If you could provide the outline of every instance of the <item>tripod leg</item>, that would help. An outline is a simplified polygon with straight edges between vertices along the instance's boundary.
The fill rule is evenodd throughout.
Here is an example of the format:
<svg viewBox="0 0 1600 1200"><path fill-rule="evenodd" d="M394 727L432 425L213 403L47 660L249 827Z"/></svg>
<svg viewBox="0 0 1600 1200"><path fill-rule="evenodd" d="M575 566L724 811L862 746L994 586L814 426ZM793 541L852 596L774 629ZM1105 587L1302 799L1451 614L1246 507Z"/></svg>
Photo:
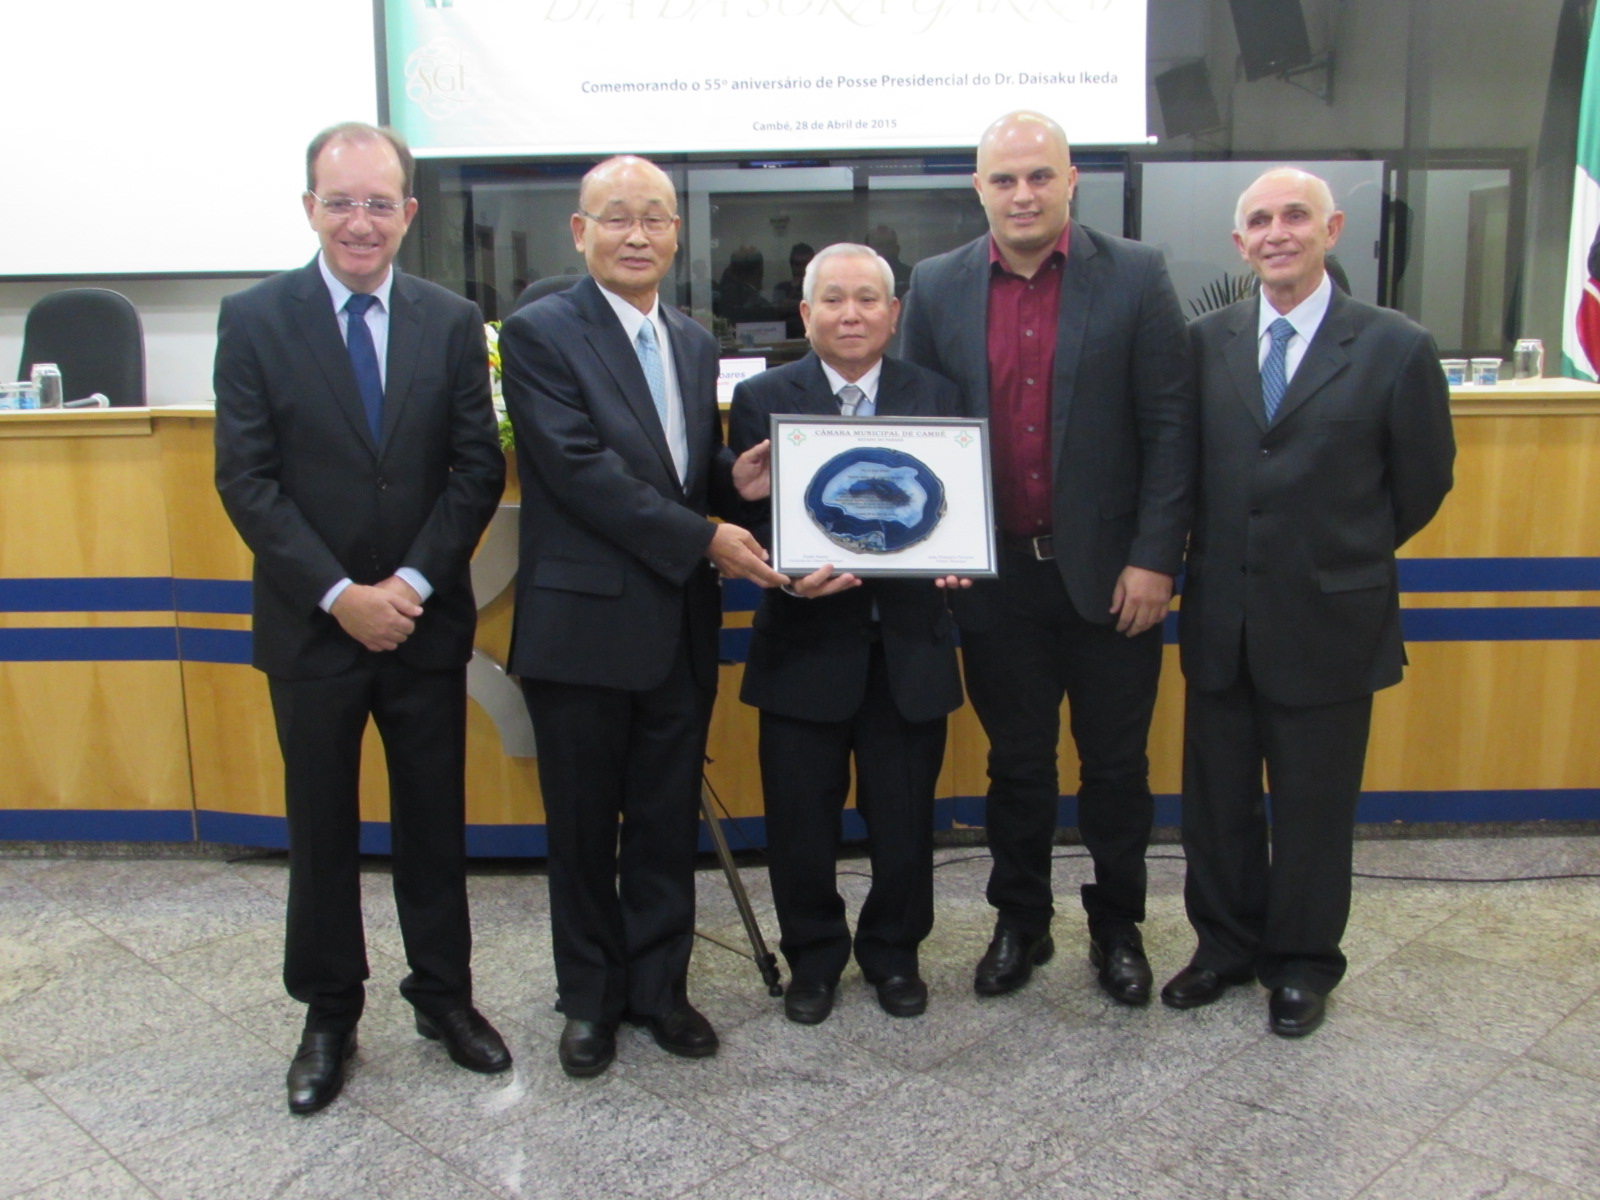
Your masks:
<svg viewBox="0 0 1600 1200"><path fill-rule="evenodd" d="M775 956L768 949L756 920L747 894L712 805L708 786L703 781L701 796L701 808L717 857L726 877L752 948L752 954L770 996L778 997L783 993Z"/></svg>

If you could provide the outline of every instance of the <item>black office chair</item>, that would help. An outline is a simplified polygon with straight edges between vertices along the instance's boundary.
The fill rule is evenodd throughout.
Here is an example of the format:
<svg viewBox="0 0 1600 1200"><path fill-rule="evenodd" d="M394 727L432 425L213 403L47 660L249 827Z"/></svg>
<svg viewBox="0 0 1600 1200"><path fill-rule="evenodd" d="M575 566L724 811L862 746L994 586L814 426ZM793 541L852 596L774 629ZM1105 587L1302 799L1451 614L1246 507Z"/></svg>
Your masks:
<svg viewBox="0 0 1600 1200"><path fill-rule="evenodd" d="M146 406L145 350L142 323L133 304L118 292L97 288L73 288L46 295L32 306L26 319L18 379L27 380L35 363L55 363L61 368L64 399L79 399L98 392L106 396L112 406Z"/></svg>
<svg viewBox="0 0 1600 1200"><path fill-rule="evenodd" d="M583 279L582 274L548 276L534 281L526 286L518 296L512 308L512 313L545 296L568 289Z"/></svg>

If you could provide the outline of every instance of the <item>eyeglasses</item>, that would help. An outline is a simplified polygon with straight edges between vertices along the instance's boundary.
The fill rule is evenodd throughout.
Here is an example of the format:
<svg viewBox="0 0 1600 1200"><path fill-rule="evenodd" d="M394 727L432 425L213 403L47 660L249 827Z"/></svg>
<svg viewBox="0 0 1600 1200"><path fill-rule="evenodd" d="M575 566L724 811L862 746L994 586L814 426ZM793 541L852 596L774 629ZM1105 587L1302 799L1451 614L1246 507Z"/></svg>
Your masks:
<svg viewBox="0 0 1600 1200"><path fill-rule="evenodd" d="M365 209L372 219L385 219L394 217L404 209L406 201L397 201L380 197L358 200L347 197L324 198L314 193L309 193L330 215L341 218L349 217L358 209Z"/></svg>
<svg viewBox="0 0 1600 1200"><path fill-rule="evenodd" d="M639 216L617 213L600 216L579 209L579 215L595 222L603 229L614 234L629 233L636 225L640 226L648 236L659 236L674 228L677 222L677 217L655 213Z"/></svg>

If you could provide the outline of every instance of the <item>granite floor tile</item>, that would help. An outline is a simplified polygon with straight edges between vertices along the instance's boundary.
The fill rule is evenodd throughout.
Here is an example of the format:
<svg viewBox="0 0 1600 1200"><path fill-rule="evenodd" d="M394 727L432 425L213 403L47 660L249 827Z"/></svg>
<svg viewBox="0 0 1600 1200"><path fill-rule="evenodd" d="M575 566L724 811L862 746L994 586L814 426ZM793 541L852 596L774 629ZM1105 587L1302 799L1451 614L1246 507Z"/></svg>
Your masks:
<svg viewBox="0 0 1600 1200"><path fill-rule="evenodd" d="M1013 1110L1039 1120L1063 1123L1080 1145L1092 1142L1162 1103L1222 1060L1262 1035L1236 1004L1225 1000L1207 1008L1177 1014L1159 1008L1134 1010L1113 1006L1090 1018L1025 1019L1014 1029L989 1038L934 1068L929 1074L994 1106Z"/></svg>
<svg viewBox="0 0 1600 1200"><path fill-rule="evenodd" d="M1403 1157L1359 1195L1359 1200L1425 1200L1436 1197L1452 1200L1580 1200L1593 1193L1576 1191L1506 1165L1439 1142L1425 1141Z"/></svg>
<svg viewBox="0 0 1600 1200"><path fill-rule="evenodd" d="M0 1197L12 1197L39 1183L52 1181L86 1168L102 1167L111 1161L104 1149L31 1083L17 1082L0 1086L0 1162Z"/></svg>
<svg viewBox="0 0 1600 1200"><path fill-rule="evenodd" d="M1527 1057L1572 1073L1585 1075L1600 1081L1600 993L1597 993L1547 1034L1527 1052Z"/></svg>
<svg viewBox="0 0 1600 1200"><path fill-rule="evenodd" d="M284 934L280 920L228 937L220 938L156 960L153 965L164 975L220 1011L234 1012L270 1001L283 994L282 969Z"/></svg>
<svg viewBox="0 0 1600 1200"><path fill-rule="evenodd" d="M110 938L97 936L74 945L68 953L36 967L36 986L0 1002L0 1053L27 1076L51 1074L158 1039L173 1031L202 1023L216 1012Z"/></svg>
<svg viewBox="0 0 1600 1200"><path fill-rule="evenodd" d="M552 1043L513 1022L503 1020L497 1025L514 1059L511 1070L489 1076L457 1067L437 1044L418 1039L380 1057L362 1062L359 1070L352 1072L344 1094L436 1154L444 1152L518 1119L525 1113L571 1098L573 1084L558 1070Z"/></svg>
<svg viewBox="0 0 1600 1200"><path fill-rule="evenodd" d="M1338 989L1340 1002L1515 1054L1526 1050L1557 1025L1583 1001L1591 989L1429 945L1415 943L1392 954L1380 964Z"/></svg>
<svg viewBox="0 0 1600 1200"><path fill-rule="evenodd" d="M826 1032L826 1026L798 1026L776 1013L747 1022L723 1034L719 1053L711 1059L687 1060L664 1053L643 1030L625 1029L619 1040L619 1058L632 1082L759 1148L769 1148L887 1090L906 1075L881 1059Z"/></svg>
<svg viewBox="0 0 1600 1200"><path fill-rule="evenodd" d="M1122 1152L1113 1144L1101 1143L1084 1150L1062 1170L1016 1196L1016 1200L1216 1200L1216 1192L1162 1173L1146 1162Z"/></svg>
<svg viewBox="0 0 1600 1200"><path fill-rule="evenodd" d="M755 1149L746 1141L695 1118L679 1108L619 1078L574 1083L571 1098L547 1107L520 1113L515 1121L446 1153L445 1159L500 1196L520 1200L572 1200L576 1197L637 1198L648 1200L679 1196L751 1157Z"/></svg>
<svg viewBox="0 0 1600 1200"><path fill-rule="evenodd" d="M1293 1042L1271 1036L1253 1041L1205 1075L1190 1091L1207 1093L1242 1106L1268 1102L1277 1111L1301 1115L1312 1121L1324 1116L1349 1122L1370 1121L1421 1137L1459 1108L1468 1098L1486 1086L1516 1059L1510 1055L1351 1008L1335 1009L1326 1025L1313 1036Z"/></svg>
<svg viewBox="0 0 1600 1200"><path fill-rule="evenodd" d="M1362 975L1408 944L1407 940L1393 934L1352 922L1348 925L1340 946L1347 960L1345 983Z"/></svg>
<svg viewBox="0 0 1600 1200"><path fill-rule="evenodd" d="M47 908L16 916L4 923L8 928L0 931L0 1007L46 988L81 969L81 958L94 955L95 950L115 946L87 921L46 899Z"/></svg>
<svg viewBox="0 0 1600 1200"><path fill-rule="evenodd" d="M1514 1065L1476 1095L1432 1135L1435 1140L1485 1156L1592 1196L1600 1176L1600 1082L1534 1062Z"/></svg>
<svg viewBox="0 0 1600 1200"><path fill-rule="evenodd" d="M474 997L479 1006L507 1013L524 1022L530 1022L536 1014L550 1011L556 1000L556 990L549 919L545 914L530 914L525 921L508 924L474 935L472 962Z"/></svg>
<svg viewBox="0 0 1600 1200"><path fill-rule="evenodd" d="M37 1086L115 1157L139 1145L172 1136L208 1122L268 1090L270 1082L281 1086L284 1061L254 1039L241 1037L237 1027L219 1015L152 1042L37 1080Z"/></svg>
<svg viewBox="0 0 1600 1200"><path fill-rule="evenodd" d="M135 1149L121 1156L122 1163L163 1200L192 1200L196 1197L224 1197L228 1200L350 1200L355 1197L382 1197L381 1182L437 1161L414 1142L356 1104L340 1101L310 1117L294 1117L285 1110L281 1094L268 1101L264 1096L205 1125Z"/></svg>
<svg viewBox="0 0 1600 1200"><path fill-rule="evenodd" d="M263 891L282 904L286 903L289 887L287 853L280 851L268 851L232 862L228 865L234 877Z"/></svg>
<svg viewBox="0 0 1600 1200"><path fill-rule="evenodd" d="M683 1194L681 1200L814 1200L855 1200L831 1185L783 1162L770 1153L764 1153L739 1164Z"/></svg>
<svg viewBox="0 0 1600 1200"><path fill-rule="evenodd" d="M914 1077L785 1144L778 1151L782 1158L864 1200L928 1200L945 1196L967 1200L1009 1200L1035 1182L1061 1169L1072 1157L1071 1143L1060 1125L1044 1119L1019 1119L1011 1112L975 1105L971 1094L924 1077Z"/></svg>
<svg viewBox="0 0 1600 1200"><path fill-rule="evenodd" d="M1472 900L1471 893L1459 885L1376 881L1357 878L1353 882L1350 922L1409 942L1445 920Z"/></svg>
<svg viewBox="0 0 1600 1200"><path fill-rule="evenodd" d="M408 1161L396 1170L379 1174L373 1181L371 1196L383 1200L495 1200L495 1193L478 1183L456 1168L437 1158L408 1156Z"/></svg>
<svg viewBox="0 0 1600 1200"><path fill-rule="evenodd" d="M1600 986L1600 930L1593 920L1564 908L1494 895L1478 896L1448 919L1423 934L1417 941L1522 971L1536 977L1570 982L1591 990Z"/></svg>
<svg viewBox="0 0 1600 1200"><path fill-rule="evenodd" d="M97 1166L83 1169L16 1194L15 1200L155 1200L154 1195L119 1163L108 1160Z"/></svg>

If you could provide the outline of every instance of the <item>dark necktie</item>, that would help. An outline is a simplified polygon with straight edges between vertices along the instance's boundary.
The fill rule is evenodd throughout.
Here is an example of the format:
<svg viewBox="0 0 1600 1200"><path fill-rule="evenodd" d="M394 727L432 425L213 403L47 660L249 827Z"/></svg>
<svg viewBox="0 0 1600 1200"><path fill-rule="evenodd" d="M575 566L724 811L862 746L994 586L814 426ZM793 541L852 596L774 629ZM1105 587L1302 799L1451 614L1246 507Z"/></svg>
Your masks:
<svg viewBox="0 0 1600 1200"><path fill-rule="evenodd" d="M365 318L367 311L378 301L371 294L351 294L344 307L348 317L346 335L347 347L368 422L374 441L381 440L383 394L382 378L374 342Z"/></svg>
<svg viewBox="0 0 1600 1200"><path fill-rule="evenodd" d="M1288 343L1295 331L1294 327L1286 318L1278 317L1267 329L1272 340L1270 348L1261 368L1262 395L1266 420L1269 425L1274 418L1287 387L1286 356Z"/></svg>

